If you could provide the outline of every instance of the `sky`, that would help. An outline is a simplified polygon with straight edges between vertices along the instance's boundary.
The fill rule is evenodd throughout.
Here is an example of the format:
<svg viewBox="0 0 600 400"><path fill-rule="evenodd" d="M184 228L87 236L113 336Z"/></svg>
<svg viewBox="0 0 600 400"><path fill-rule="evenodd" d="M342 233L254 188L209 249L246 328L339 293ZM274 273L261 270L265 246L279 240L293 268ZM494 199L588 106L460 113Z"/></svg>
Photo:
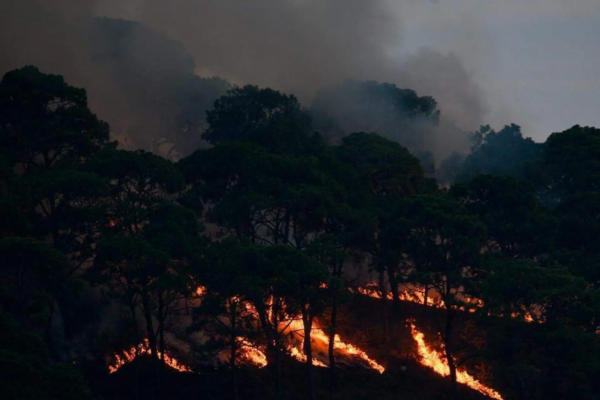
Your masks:
<svg viewBox="0 0 600 400"><path fill-rule="evenodd" d="M396 9L403 17L403 44L398 54L408 54L423 46L444 52L456 52L475 75L475 79L484 90L489 112L486 120L495 127L511 122L522 125L524 134L542 142L551 133L564 130L576 124L600 127L600 0L416 0L411 2L397 1Z"/></svg>
<svg viewBox="0 0 600 400"><path fill-rule="evenodd" d="M391 13L384 23L388 25L385 35L378 32L373 36L384 38L388 53L399 60L408 60L425 47L440 53L457 55L482 91L481 107L488 110L480 120L498 129L513 122L522 126L524 134L542 142L549 134L564 130L576 124L600 127L600 0L376 0L372 4L388 3L384 13ZM119 4L117 13L133 19L143 19L148 6L143 3L161 3L161 0L132 0L124 1L100 0L99 12L114 11L115 4ZM447 109L452 107L452 95L441 102ZM283 2L310 3L311 0L278 0ZM429 89L432 85L423 85L416 82L416 89ZM422 93L444 98L446 93ZM389 23L394 18L394 32L389 32ZM177 0L178 4L186 4L185 0ZM356 4L361 2L351 1L346 4ZM332 3L336 0L320 0ZM373 79L383 80L380 75ZM342 9L339 18L344 18Z"/></svg>
<svg viewBox="0 0 600 400"><path fill-rule="evenodd" d="M88 65L79 66L71 61L89 52L89 44L70 26L89 16L104 16L138 21L180 42L195 60L197 74L218 75L234 83L266 86L298 95L305 106L317 90L346 78L389 82L416 90L418 94L433 96L438 102L444 119L467 131L475 130L481 124L489 124L497 130L510 123L522 125L524 135L541 142L552 133L564 130L576 124L600 127L600 0L76 0L0 0L0 73L31 63L48 72L65 74L69 81L87 87L93 86L98 71L91 73Z"/></svg>

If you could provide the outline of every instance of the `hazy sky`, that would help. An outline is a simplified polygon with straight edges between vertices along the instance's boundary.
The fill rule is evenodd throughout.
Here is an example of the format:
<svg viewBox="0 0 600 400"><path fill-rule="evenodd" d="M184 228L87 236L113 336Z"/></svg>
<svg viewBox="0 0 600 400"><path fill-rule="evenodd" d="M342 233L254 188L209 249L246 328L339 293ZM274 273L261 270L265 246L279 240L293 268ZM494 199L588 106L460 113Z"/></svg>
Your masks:
<svg viewBox="0 0 600 400"><path fill-rule="evenodd" d="M489 120L493 125L508 123L507 118L523 126L526 135L542 142L550 133L563 130L575 124L600 127L600 0L415 0L396 2L396 7L403 15L403 44L400 53L409 53L421 46L427 46L443 52L454 51L458 53L467 67L473 71L477 81L485 91L490 109Z"/></svg>
<svg viewBox="0 0 600 400"><path fill-rule="evenodd" d="M428 47L442 54L455 52L484 93L482 106L489 111L484 120L497 128L512 122L523 125L524 134L542 142L550 133L563 130L575 124L600 127L600 0L376 0L376 4L388 2L388 8L396 19L397 41L388 43L390 55L401 60L409 59L422 47ZM149 4L170 3L172 8L186 4L190 10L201 10L189 8L191 1L177 0L172 3L161 0L97 0L106 9L112 9L118 3L119 13L126 17L143 19ZM342 7L347 3L347 10L340 11L340 20L344 21L344 14L360 1L334 2ZM374 36L390 40L389 26L384 37L379 31ZM279 0L301 4L312 0ZM320 12L312 2L313 12ZM195 0L199 5L203 0Z"/></svg>
<svg viewBox="0 0 600 400"><path fill-rule="evenodd" d="M550 134L578 124L600 127L600 0L37 0L0 0L0 72L31 63L46 71L65 74L70 81L88 87L96 77L87 66L70 65L89 50L68 21L91 15L137 20L181 42L194 58L199 73L219 75L235 83L252 83L298 94L307 106L316 89L345 78L380 80L415 89L421 95L430 95L438 100L444 118L467 130L475 129L481 123L488 123L496 129L513 122L521 125L526 136L542 141Z"/></svg>

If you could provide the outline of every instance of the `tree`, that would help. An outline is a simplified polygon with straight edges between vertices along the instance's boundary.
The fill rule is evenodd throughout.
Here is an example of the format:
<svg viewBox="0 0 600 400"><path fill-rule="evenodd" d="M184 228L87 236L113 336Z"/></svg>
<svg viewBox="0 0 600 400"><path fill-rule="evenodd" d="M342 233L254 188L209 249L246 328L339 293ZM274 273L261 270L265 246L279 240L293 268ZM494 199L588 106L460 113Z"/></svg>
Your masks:
<svg viewBox="0 0 600 400"><path fill-rule="evenodd" d="M95 399L80 372L74 366L64 363L57 363L48 361L48 351L47 346L39 332L24 327L18 323L14 317L0 309L0 368L3 372L3 378L0 382L3 398L11 400L54 400L63 399L68 400ZM35 379L34 385L31 380Z"/></svg>
<svg viewBox="0 0 600 400"><path fill-rule="evenodd" d="M316 129L332 140L338 141L344 136L356 132L374 132L388 139L398 142L412 150L426 150L422 147L427 131L421 128L426 126L437 125L440 113L435 100L427 96L420 97L411 89L401 89L390 83L380 83L373 81L359 81L347 80L340 85L323 88L317 93L309 114L314 118Z"/></svg>
<svg viewBox="0 0 600 400"><path fill-rule="evenodd" d="M600 193L594 192L584 192L569 196L555 208L555 216L559 220L556 238L556 245L551 253L551 258L564 265L575 275L583 278L596 289L600 289L600 271L597 266L600 261L600 253L598 243L598 236L600 232L599 218L600 214Z"/></svg>
<svg viewBox="0 0 600 400"><path fill-rule="evenodd" d="M489 258L486 263L488 275L483 283L481 296L485 305L481 312L495 317L484 320L488 332L487 351L491 359L500 364L499 372L509 384L509 388L520 398L546 398L550 396L573 396L584 398L592 394L597 386L595 376L600 366L594 357L589 357L590 352L599 347L594 320L598 304L598 294L582 279L573 275L564 267L557 264L523 259L512 259L495 255Z"/></svg>
<svg viewBox="0 0 600 400"><path fill-rule="evenodd" d="M109 150L101 153L89 163L89 168L104 177L111 182L109 208L97 247L93 265L88 271L88 277L94 283L103 285L116 297L121 299L129 310L134 341L139 344L137 310L141 311L152 356L157 363L157 376L160 389L160 373L163 363L159 363L158 350L164 355L165 345L164 335L166 318L178 311L176 305L186 294L188 287L187 263L200 256L195 248L201 229L194 214L171 202L171 197L184 188L184 181L171 162L153 154L142 151L133 152Z"/></svg>
<svg viewBox="0 0 600 400"><path fill-rule="evenodd" d="M552 201L556 202L570 195L582 192L600 191L599 181L600 173L600 129L576 125L566 131L550 135L544 144L544 166L549 174L548 195Z"/></svg>
<svg viewBox="0 0 600 400"><path fill-rule="evenodd" d="M497 132L488 125L482 127L472 135L472 152L466 157L462 170L458 175L457 182L467 182L478 174L508 175L521 179L529 179L537 183L540 179L541 173L538 166L543 149L542 145L534 142L531 138L523 138L520 126L512 124Z"/></svg>
<svg viewBox="0 0 600 400"><path fill-rule="evenodd" d="M109 141L108 125L97 119L88 108L85 90L68 86L61 76L43 74L36 67L29 66L7 73L0 84L0 147L9 160L22 171L34 171L47 170L55 166L81 162Z"/></svg>
<svg viewBox="0 0 600 400"><path fill-rule="evenodd" d="M194 312L194 323L190 330L207 330L212 337L213 343L218 349L229 349L229 366L231 375L233 394L234 399L239 399L238 386L238 358L240 350L243 345L242 338L255 339L257 335L256 322L256 316L252 311L251 303L248 299L248 289L252 286L253 276L244 265L247 261L244 256L246 248L243 244L233 240L223 240L225 241L212 243L207 252L207 261L203 266L192 270L194 281L202 285L200 289L200 305Z"/></svg>
<svg viewBox="0 0 600 400"><path fill-rule="evenodd" d="M98 175L82 170L85 162L104 147L110 146L107 124L99 120L88 108L85 90L68 86L61 76L43 74L36 67L29 66L6 74L0 84L0 157L3 161L3 170L7 171L2 190L8 194L3 200L13 207L14 215L10 218L30 221L14 232L20 235L30 235L41 240L49 240L56 249L67 255L70 267L62 270L64 281L70 280L92 256L97 233L94 223L102 212L102 200L108 186ZM73 320L70 291L55 291L55 299L61 311L65 338L70 339L73 334L72 324Z"/></svg>
<svg viewBox="0 0 600 400"><path fill-rule="evenodd" d="M68 86L61 76L43 74L34 67L26 67L6 74L0 85L0 145L2 156L9 168L17 173L18 179L13 179L9 190L18 197L24 212L36 212L41 219L35 226L37 232L31 232L40 238L50 236L54 245L66 254L73 254L73 271L77 270L90 256L92 235L87 221L93 221L99 206L98 200L105 194L106 185L97 175L82 171L81 165L108 143L108 125L95 117L88 108L85 90Z"/></svg>
<svg viewBox="0 0 600 400"><path fill-rule="evenodd" d="M387 291L385 283L385 274L387 273L393 295L393 309L395 313L398 309L398 283L396 279L397 265L388 263L385 254L387 250L380 240L382 227L389 217L388 213L399 200L416 194L435 190L433 181L426 179L418 159L410 154L406 148L398 144L373 133L354 133L344 138L341 145L336 149L340 161L348 165L354 170L353 181L348 183L346 190L349 195L348 204L354 208L370 214L376 219L370 226L370 232L369 239L362 244L362 249L372 256L372 264L379 273L379 281L383 296L384 325L387 325Z"/></svg>
<svg viewBox="0 0 600 400"><path fill-rule="evenodd" d="M548 252L555 237L556 221L538 199L535 187L530 183L510 177L487 175L479 175L469 182L455 185L450 189L450 195L461 202L464 206L486 226L488 235L487 251L499 251L508 257L528 257L533 258Z"/></svg>
<svg viewBox="0 0 600 400"><path fill-rule="evenodd" d="M404 254L408 255L412 268L408 269L409 280L432 288L442 299L444 310L444 318L438 329L443 341L455 398L457 398L456 366L457 366L455 347L456 332L455 321L459 311L470 306L468 291L471 284L481 277L481 267L479 263L480 252L486 240L486 230L484 225L475 218L469 215L463 205L445 195L419 196L408 199L397 205L395 221L402 226L407 234L405 240L399 242Z"/></svg>
<svg viewBox="0 0 600 400"><path fill-rule="evenodd" d="M234 141L249 141L259 144L272 151L285 152L298 152L305 148L307 139L311 133L311 120L302 109L297 99L292 95L286 95L268 88L264 89L249 85L242 88L234 88L229 90L227 94L216 101L213 109L207 112L207 121L209 126L202 137L212 144Z"/></svg>

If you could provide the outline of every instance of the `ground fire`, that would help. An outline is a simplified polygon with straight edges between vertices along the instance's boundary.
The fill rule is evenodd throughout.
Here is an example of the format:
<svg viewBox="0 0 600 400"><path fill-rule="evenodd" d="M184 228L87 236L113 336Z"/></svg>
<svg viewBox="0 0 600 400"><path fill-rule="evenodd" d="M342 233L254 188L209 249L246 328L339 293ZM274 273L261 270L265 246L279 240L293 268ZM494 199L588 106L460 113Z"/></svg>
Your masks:
<svg viewBox="0 0 600 400"><path fill-rule="evenodd" d="M430 368L438 374L442 376L450 376L450 369L444 355L428 347L424 339L424 334L417 329L412 322L410 325L412 335L418 346L418 351L421 358L420 363L424 366ZM499 393L479 382L465 371L457 371L457 381L470 387L491 398L501 400L503 399Z"/></svg>
<svg viewBox="0 0 600 400"><path fill-rule="evenodd" d="M307 359L302 349L302 344L305 337L303 324L301 319L286 314L284 319L280 322L280 326L284 327L284 333L294 339L288 344L286 349L289 355L301 362L305 363ZM334 338L334 349L340 357L356 360L361 364L383 373L385 368L367 355L366 352L356 346L341 340L340 336L336 334ZM267 366L267 359L264 348L255 344L243 337L238 337L239 359L243 362L261 368ZM127 363L133 361L137 355L150 354L150 350L146 339L142 344L136 347L115 356L115 362L109 366L110 373L114 372ZM311 342L314 349L327 349L329 345L329 338L322 327L315 322L311 334ZM187 368L171 356L165 354L165 363L180 371L191 371ZM313 357L312 364L318 367L327 367L327 360L323 360ZM201 286L196 289L196 295L200 298L206 294L207 289ZM255 308L247 302L246 307L251 314L256 314ZM272 319L272 310L269 310L269 318Z"/></svg>
<svg viewBox="0 0 600 400"><path fill-rule="evenodd" d="M441 376L450 376L450 369L444 355L428 347L424 339L424 334L418 331L413 322L410 323L411 334L417 345L420 358L419 362L424 366L428 367ZM422 304L437 308L441 308L445 305L442 300L430 297L425 300L425 290L417 288L399 294L399 300ZM457 371L457 381L485 395L494 399L502 400L501 396L498 392L482 384L465 371ZM358 289L354 291L373 298L382 299L382 293L378 288L377 284L373 283ZM479 307L483 307L483 301L469 297L465 300L470 304ZM393 300L393 295L389 293L387 299ZM528 314L527 322L534 321Z"/></svg>
<svg viewBox="0 0 600 400"><path fill-rule="evenodd" d="M436 308L445 308L443 300L428 293L427 298L425 295L425 289L418 286L410 286L404 291L398 294L398 300L420 304L425 304L428 306ZM350 292L357 293L380 300L383 296L378 283L370 283L365 286L354 289L350 288ZM460 300L465 305L456 307L459 310L466 311L473 313L479 308L483 308L484 304L482 300L467 295L463 295ZM532 310L523 312L523 320L528 323L536 322L543 324L544 320L539 309ZM385 297L389 300L393 300L393 294L389 291ZM518 318L521 314L515 312L511 314L511 318ZM532 313L536 314L536 318L532 317Z"/></svg>
<svg viewBox="0 0 600 400"><path fill-rule="evenodd" d="M124 365L132 361L137 357L141 355L148 355L152 353L149 344L148 339L144 339L144 341L138 345L131 348L131 349L124 351L120 354L115 354L115 361L109 365L109 372L113 373L120 369ZM172 356L165 352L164 359L166 365L181 372L189 372L192 370L181 363ZM158 358L162 358L162 354L159 350L158 354Z"/></svg>

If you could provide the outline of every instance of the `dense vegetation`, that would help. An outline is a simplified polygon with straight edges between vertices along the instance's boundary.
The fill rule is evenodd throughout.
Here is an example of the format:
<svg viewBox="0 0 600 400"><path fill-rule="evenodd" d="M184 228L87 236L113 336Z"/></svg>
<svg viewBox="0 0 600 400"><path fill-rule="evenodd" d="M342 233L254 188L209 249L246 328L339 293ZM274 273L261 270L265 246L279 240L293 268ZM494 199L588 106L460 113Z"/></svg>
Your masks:
<svg viewBox="0 0 600 400"><path fill-rule="evenodd" d="M128 151L111 141L109 126L88 109L86 91L69 86L60 76L45 74L30 66L7 73L0 84L0 364L2 393L16 399L91 399L108 392L100 388L116 376L106 377L111 354L147 340L150 349L149 369L137 362L134 372L118 385L140 398L140 390L149 385L155 398L173 398L164 355L175 343L186 343L187 359L194 370L217 375L211 367L215 354L227 353L227 363L216 370L228 373L205 379L199 387L207 398L250 398L241 392L239 379L261 386L262 396L314 399L326 392L331 398L348 397L347 387L360 382L380 398L414 398L414 385L360 377L370 371L347 372L337 366L332 338L345 329L344 323L373 324L388 354L383 362L391 367L406 320L420 312L401 306L399 292L403 284L428 288L444 307L418 321L433 343L437 336L450 368L450 398L468 396L456 385L456 368L467 367L508 399L598 399L600 370L600 129L578 126L552 135L541 145L523 137L518 125L507 126L502 131L484 127L470 136L473 144L470 155L452 155L437 174L445 185L437 184L416 135L426 135L423 125L436 124L440 114L434 100L389 84L351 81L321 92L309 111L295 97L255 86L232 87L201 118L207 99L184 104L181 114L188 117L179 133L151 131L146 138L156 147L162 139L176 149L168 154L188 155L175 161L144 150ZM309 340L301 347L306 357L304 374L287 355L286 341L292 340L279 322L293 314L309 335L318 319L330 338L328 376L312 365L312 348ZM363 264L375 275L385 300L371 303L369 315L357 316L365 306L351 299L347 289L355 283L348 265ZM264 347L268 363L267 377L241 366L239 336ZM353 103L352 96L367 96L371 107L366 110ZM182 328L172 322L185 314L192 323ZM200 136L211 145L199 150ZM209 81L220 87L228 86L223 80ZM425 387L427 379L412 380Z"/></svg>

